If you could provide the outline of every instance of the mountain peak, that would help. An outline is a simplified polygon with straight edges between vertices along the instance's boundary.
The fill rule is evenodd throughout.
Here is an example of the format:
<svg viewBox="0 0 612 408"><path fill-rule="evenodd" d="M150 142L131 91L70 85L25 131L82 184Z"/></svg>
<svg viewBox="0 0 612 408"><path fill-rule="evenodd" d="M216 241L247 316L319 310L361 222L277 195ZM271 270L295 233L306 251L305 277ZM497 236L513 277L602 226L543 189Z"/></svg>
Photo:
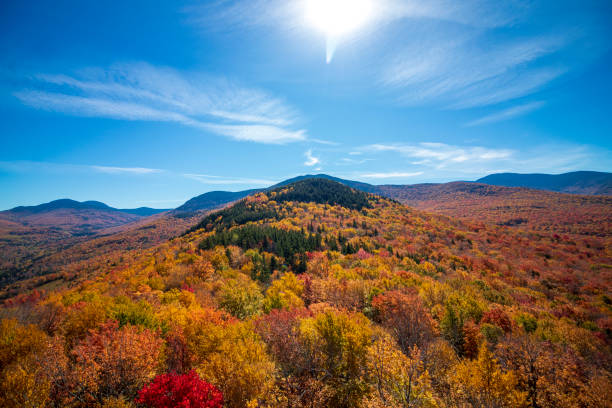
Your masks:
<svg viewBox="0 0 612 408"><path fill-rule="evenodd" d="M102 202L94 201L88 201L80 202L75 200L63 198L65 199L60 199L34 206L19 206L8 211L13 212L22 212L37 213L51 211L61 209L77 209L81 210L85 209L108 210L113 210L112 208Z"/></svg>
<svg viewBox="0 0 612 408"><path fill-rule="evenodd" d="M321 204L340 205L347 208L360 210L364 207L370 207L367 194L361 191L352 188L340 182L323 177L314 176L309 178L303 178L281 187L277 187L269 192L270 196L277 202L291 201L310 202L315 202Z"/></svg>
<svg viewBox="0 0 612 408"><path fill-rule="evenodd" d="M104 203L92 200L80 202L72 199L64 198L33 206L18 206L5 212L20 215L37 214L60 210L74 210L76 211L91 210L107 212L118 212L142 216L150 216L168 210L162 209L155 209L147 207L142 207L131 209L119 209L111 207Z"/></svg>

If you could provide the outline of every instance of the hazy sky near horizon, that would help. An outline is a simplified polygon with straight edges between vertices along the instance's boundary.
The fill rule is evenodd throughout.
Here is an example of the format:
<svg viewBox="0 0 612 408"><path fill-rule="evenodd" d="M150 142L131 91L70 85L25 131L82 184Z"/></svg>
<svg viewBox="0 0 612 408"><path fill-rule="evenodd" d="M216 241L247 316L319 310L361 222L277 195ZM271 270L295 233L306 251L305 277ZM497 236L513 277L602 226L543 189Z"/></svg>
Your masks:
<svg viewBox="0 0 612 408"><path fill-rule="evenodd" d="M174 207L194 196L210 190L237 190L266 186L295 175L321 173L377 184L406 184L476 179L493 172L556 173L578 170L612 171L612 5L611 1L481 0L354 0L322 0L94 1L55 1L1 2L0 7L0 210L63 198L101 201L116 207ZM336 6L338 10L321 9L321 4Z"/></svg>

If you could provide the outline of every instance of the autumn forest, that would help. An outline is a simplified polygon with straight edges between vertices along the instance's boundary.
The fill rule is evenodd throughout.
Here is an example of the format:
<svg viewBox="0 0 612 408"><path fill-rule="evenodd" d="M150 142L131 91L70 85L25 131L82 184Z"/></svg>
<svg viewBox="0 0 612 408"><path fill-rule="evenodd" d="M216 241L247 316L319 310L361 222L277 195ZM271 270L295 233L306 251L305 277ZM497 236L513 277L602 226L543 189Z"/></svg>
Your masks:
<svg viewBox="0 0 612 408"><path fill-rule="evenodd" d="M472 199L473 217L463 211L467 193L446 192L445 208L415 209L405 204L407 191L393 199L367 193L327 179L312 178L255 193L215 210L183 216L177 214L157 217L134 237L118 231L119 241L108 247L102 238L78 244L71 251L89 255L73 260L66 251L63 262L48 263L52 270L27 275L4 286L0 328L0 407L271 407L461 407L504 408L609 407L612 400L612 260L610 227L612 207L605 197L589 200L598 213L574 211L574 229L557 213L570 212L574 197L525 189L521 200L505 200L506 207L498 206L493 195ZM520 206L537 202L552 209L543 219L539 211L520 211ZM515 218L518 210L526 220L515 225L489 221ZM153 235L148 245L137 245L137 236Z"/></svg>

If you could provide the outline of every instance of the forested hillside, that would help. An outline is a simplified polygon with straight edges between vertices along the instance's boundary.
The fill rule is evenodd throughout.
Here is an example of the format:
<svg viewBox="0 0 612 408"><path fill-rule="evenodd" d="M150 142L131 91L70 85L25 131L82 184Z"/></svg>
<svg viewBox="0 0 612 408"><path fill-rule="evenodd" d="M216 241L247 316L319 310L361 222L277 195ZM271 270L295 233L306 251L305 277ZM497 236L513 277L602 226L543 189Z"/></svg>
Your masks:
<svg viewBox="0 0 612 408"><path fill-rule="evenodd" d="M183 235L149 249L128 251L111 263L95 257L87 269L64 269L50 287L37 288L6 300L0 312L0 406L137 407L179 406L176 398L209 407L607 407L612 399L612 292L612 239L608 233L597 236L526 230L456 219L412 209L395 201L351 189L333 181L318 179L301 181L252 196L196 222ZM610 215L597 215L608 222Z"/></svg>
<svg viewBox="0 0 612 408"><path fill-rule="evenodd" d="M527 231L541 231L546 233L609 236L612 230L612 197L604 196L588 196L560 193L523 188L494 186L477 183L454 182L442 184L390 185L380 187L380 194L393 198L411 207L450 216L454 218L493 225L506 226Z"/></svg>
<svg viewBox="0 0 612 408"><path fill-rule="evenodd" d="M150 216L166 211L143 207L132 209L116 209L97 201L87 201L83 202L67 199L62 199L34 206L21 206L0 213L0 290L8 283L28 277L54 271L58 264L50 259L60 253L74 246L115 232L125 227L139 228L139 222ZM70 259L63 259L62 264L67 264Z"/></svg>

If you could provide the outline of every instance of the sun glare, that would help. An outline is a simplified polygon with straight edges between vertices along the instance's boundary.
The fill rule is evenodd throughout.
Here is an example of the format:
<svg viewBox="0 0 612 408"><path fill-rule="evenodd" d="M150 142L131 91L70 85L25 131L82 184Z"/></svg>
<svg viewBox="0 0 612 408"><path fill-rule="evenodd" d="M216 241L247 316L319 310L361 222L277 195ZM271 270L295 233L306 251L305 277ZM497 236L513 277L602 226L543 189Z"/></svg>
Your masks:
<svg viewBox="0 0 612 408"><path fill-rule="evenodd" d="M329 36L340 36L355 30L364 24L368 19L372 10L372 3L368 0L308 0L306 14L308 21L316 28Z"/></svg>
<svg viewBox="0 0 612 408"><path fill-rule="evenodd" d="M365 24L372 17L372 0L306 0L306 19L309 24L326 35L327 39L327 63L331 60L336 45L339 39L356 30Z"/></svg>

